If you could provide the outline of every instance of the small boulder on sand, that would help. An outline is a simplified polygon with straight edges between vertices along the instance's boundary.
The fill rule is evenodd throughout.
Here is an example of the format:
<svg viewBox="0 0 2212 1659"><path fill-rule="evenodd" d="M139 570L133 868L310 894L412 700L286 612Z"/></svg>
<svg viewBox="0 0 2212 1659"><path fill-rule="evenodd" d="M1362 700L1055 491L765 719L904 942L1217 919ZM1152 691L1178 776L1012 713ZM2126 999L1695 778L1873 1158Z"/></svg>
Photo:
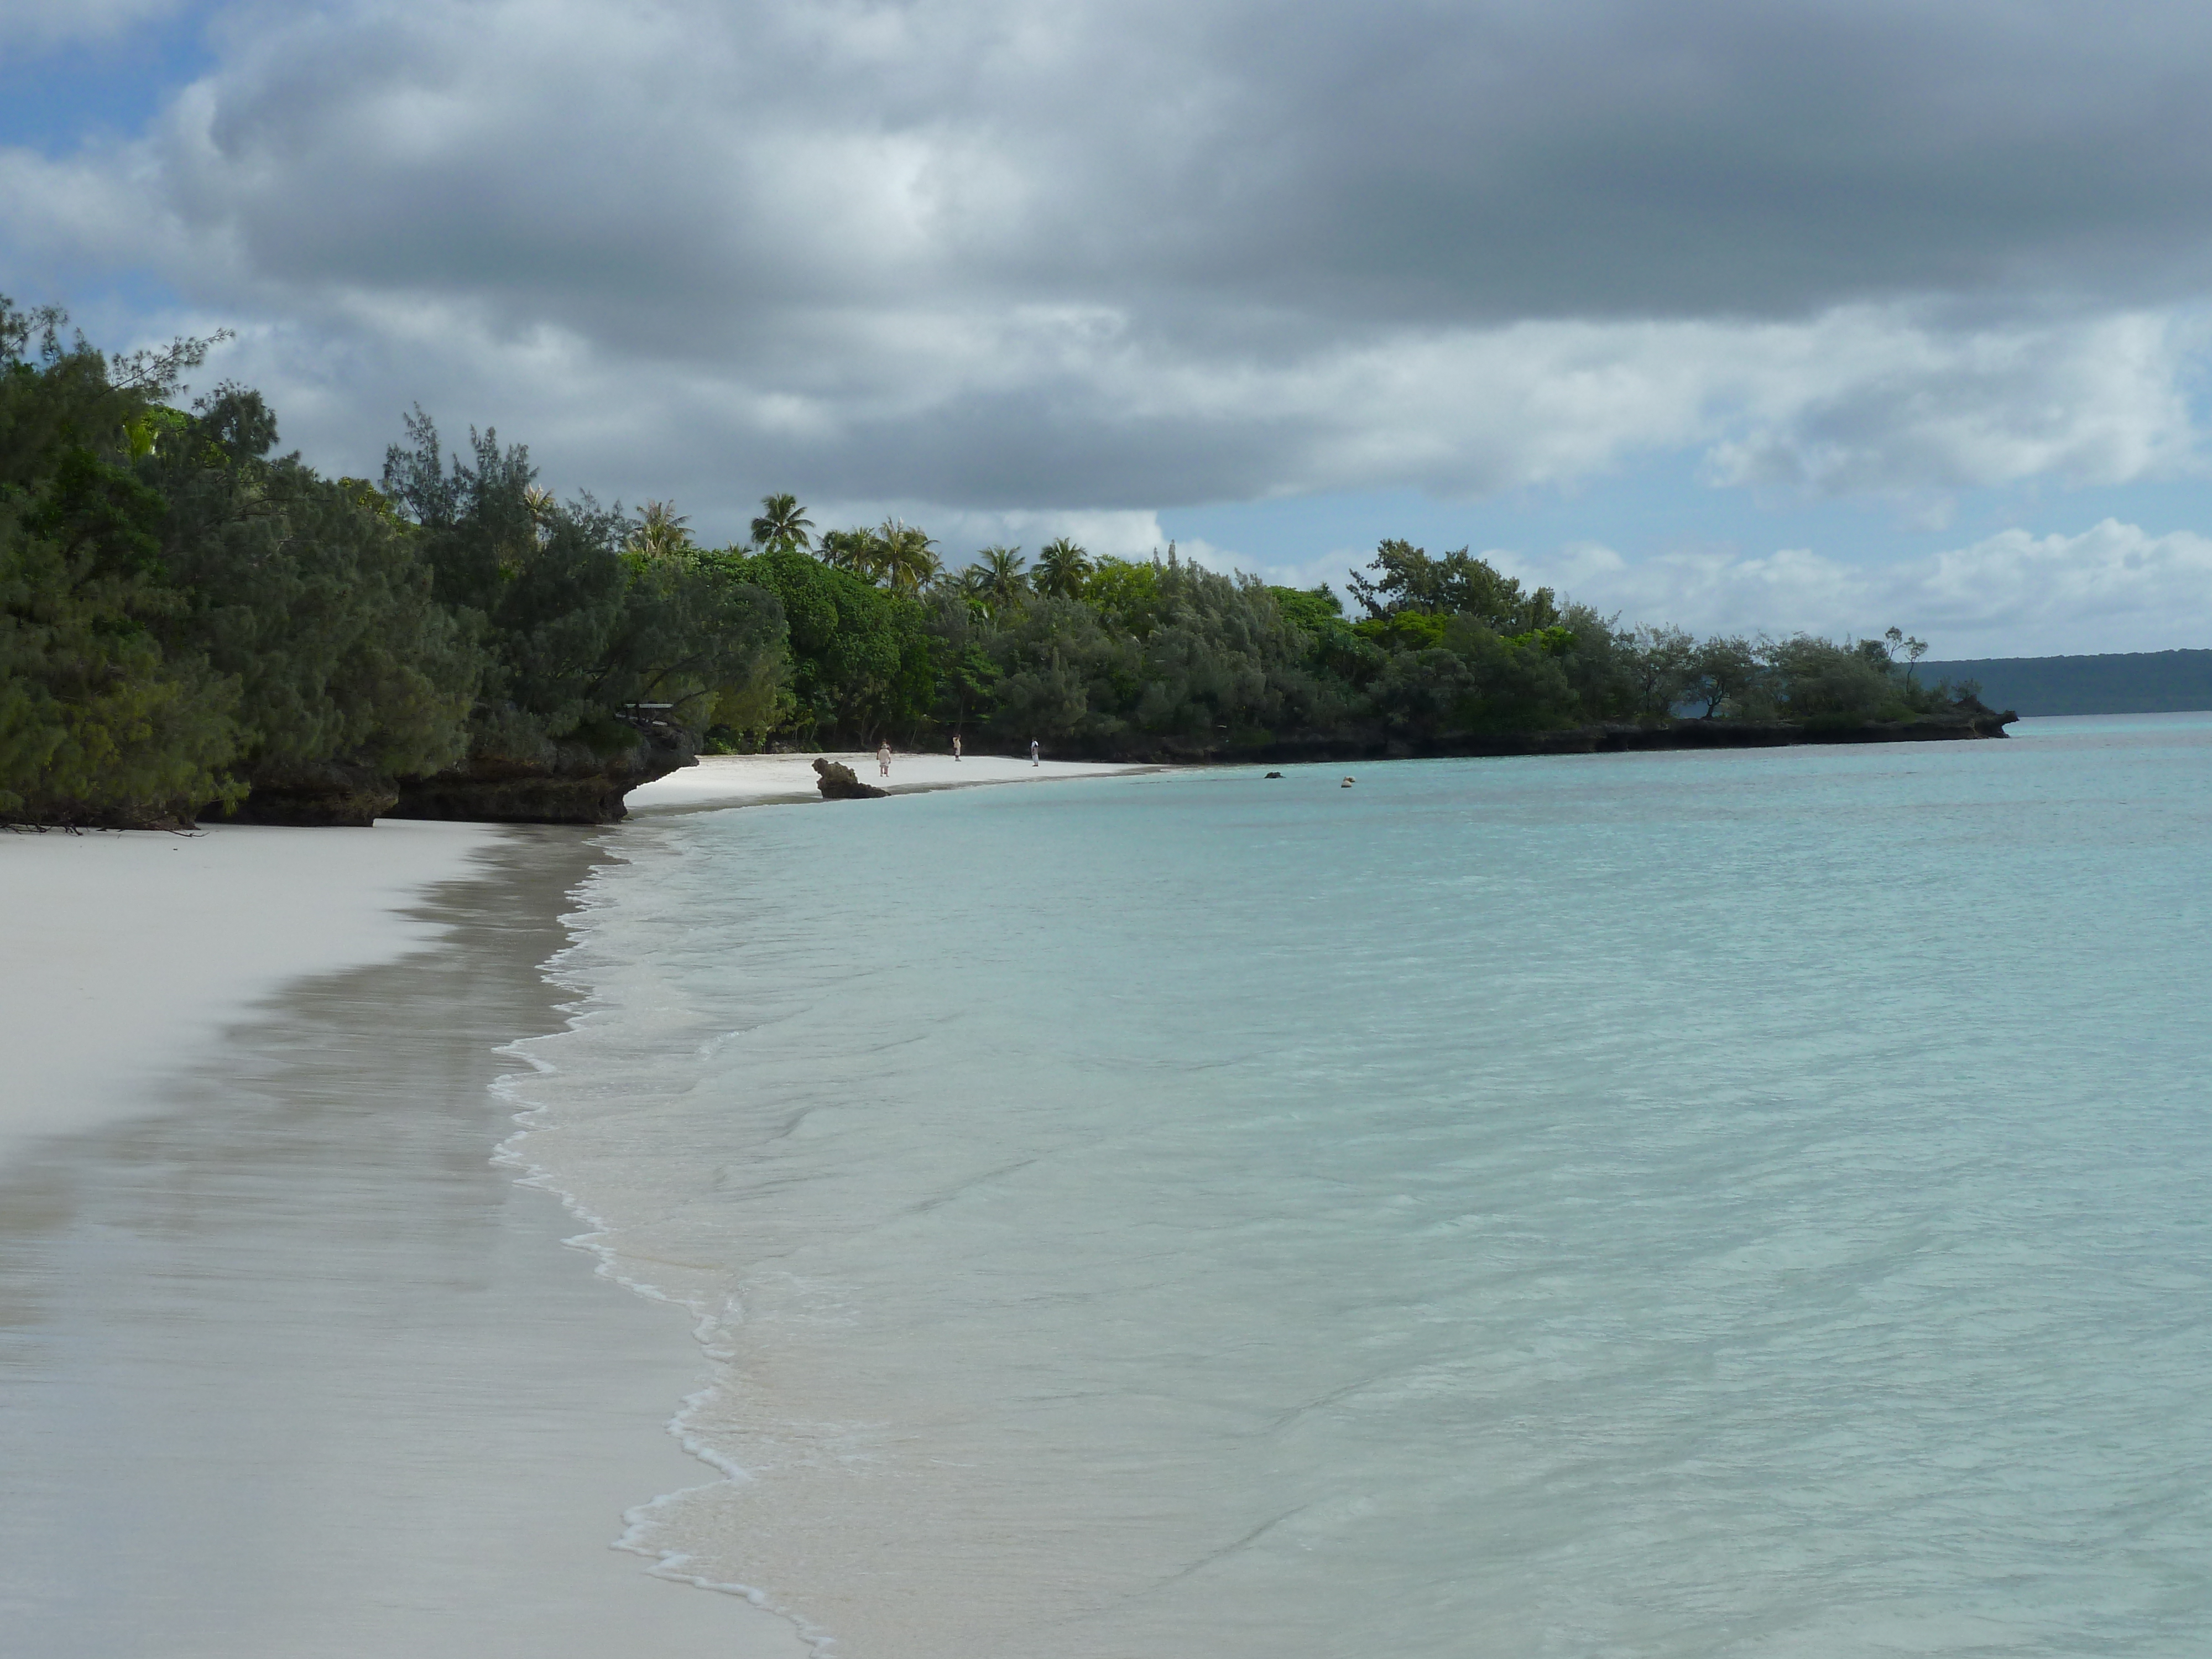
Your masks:
<svg viewBox="0 0 2212 1659"><path fill-rule="evenodd" d="M880 798L887 796L889 791L862 782L848 765L823 758L817 758L811 764L817 775L819 791L825 799Z"/></svg>

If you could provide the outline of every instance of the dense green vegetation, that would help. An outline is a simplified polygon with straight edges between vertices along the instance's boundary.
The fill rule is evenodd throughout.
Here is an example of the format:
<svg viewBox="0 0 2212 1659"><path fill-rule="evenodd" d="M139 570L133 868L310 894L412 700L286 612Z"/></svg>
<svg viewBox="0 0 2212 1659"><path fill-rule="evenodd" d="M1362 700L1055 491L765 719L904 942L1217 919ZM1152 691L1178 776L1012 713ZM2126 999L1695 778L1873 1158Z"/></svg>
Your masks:
<svg viewBox="0 0 2212 1659"><path fill-rule="evenodd" d="M1618 623L1472 557L1387 540L1351 587L1356 617L1332 591L1276 588L1181 560L1096 558L1064 537L1038 550L990 546L953 571L922 529L898 522L819 532L794 497L769 496L743 544L702 548L667 502L633 515L543 489L525 448L476 431L455 454L418 410L376 482L326 477L277 448L277 421L258 392L229 385L180 408L179 378L204 358L204 342L115 362L64 331L65 318L0 304L0 817L70 823L164 823L341 790L388 802L412 781L648 772L690 747L936 745L960 732L971 744L1086 755L1199 758L1242 753L1437 751L1584 727L1668 726L1689 709L1705 720L1839 726L1941 717L1972 705L1915 673L1918 641L1711 639Z"/></svg>
<svg viewBox="0 0 2212 1659"><path fill-rule="evenodd" d="M434 424L418 411L407 421L409 442L387 451L381 494L363 490L362 497L404 526L433 599L476 644L477 688L466 717L471 756L516 763L548 762L566 748L611 756L635 746L641 708L666 712L676 724L704 725L722 711L742 722L753 705L773 706L768 690L778 669L785 619L768 590L695 561L678 521L659 507L636 522L582 495L564 505L539 486L525 447L500 446L494 432L471 433L470 455L445 458Z"/></svg>
<svg viewBox="0 0 2212 1659"><path fill-rule="evenodd" d="M1463 550L1438 557L1402 541L1386 541L1351 589L1363 615L1353 620L1330 589L1291 590L1222 574L1179 559L1175 549L1144 562L1093 557L1064 538L1045 547L1032 570L1018 548L988 547L957 573L941 568L919 533L900 525L824 534L818 547L796 501L771 496L754 529L763 550L691 554L694 559L771 589L785 608L791 691L765 736L824 745L928 744L958 729L973 741L1018 750L1034 737L1063 755L1174 757L1478 746L1482 739L1614 725L1669 725L1687 710L1707 720L1801 723L1817 728L1924 720L1972 707L1974 687L1929 682L1913 666L1926 647L1896 631L1871 641L1697 639L1674 629L1627 628L1541 587L1532 591ZM913 538L904 566L894 556L899 533Z"/></svg>
<svg viewBox="0 0 2212 1659"><path fill-rule="evenodd" d="M649 745L656 725L719 717L762 732L783 657L783 617L770 593L654 550L641 526L582 498L562 505L540 489L525 451L472 433L469 454L445 461L434 428L418 414L388 459L383 487L321 477L294 456L275 456L277 422L258 393L227 385L183 410L170 402L204 342L114 363L64 330L59 312L24 313L0 300L0 815L20 820L92 824L179 823L284 790L368 786L465 767L588 765Z"/></svg>

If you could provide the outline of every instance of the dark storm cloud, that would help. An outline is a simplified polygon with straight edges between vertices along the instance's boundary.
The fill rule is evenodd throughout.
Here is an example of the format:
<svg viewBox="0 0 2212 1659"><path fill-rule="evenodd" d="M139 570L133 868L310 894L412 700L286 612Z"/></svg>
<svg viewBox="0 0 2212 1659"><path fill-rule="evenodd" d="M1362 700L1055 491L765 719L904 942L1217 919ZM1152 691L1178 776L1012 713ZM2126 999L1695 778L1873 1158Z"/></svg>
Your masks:
<svg viewBox="0 0 2212 1659"><path fill-rule="evenodd" d="M173 157L171 177L186 218L232 229L255 270L275 279L462 287L580 324L597 305L689 309L720 296L752 307L930 293L1152 300L1195 314L1259 302L1328 327L1353 319L1486 321L1526 316L1792 314L1852 300L2021 287L2141 301L2194 289L2212 230L2212 11L2067 5L1620 4L750 7L399 9L300 24L216 87L200 153Z"/></svg>
<svg viewBox="0 0 2212 1659"><path fill-rule="evenodd" d="M1382 299L1436 314L1780 314L1864 298L2028 283L2163 297L2200 276L2208 228L2208 13L2183 6L2130 14L2127 27L2095 6L1706 3L1660 7L1583 4L1471 11L1437 25L1417 10L1386 9L1365 46L1322 27L1289 35L1274 74L1247 82L1266 141L1285 157L1255 222L1287 257Z"/></svg>
<svg viewBox="0 0 2212 1659"><path fill-rule="evenodd" d="M150 268L212 319L247 324L239 362L301 407L309 434L362 451L389 411L345 415L337 388L474 414L663 467L659 486L736 498L771 477L808 489L969 504L1107 506L1401 483L1465 492L1577 476L1638 447L1719 444L1716 475L1847 489L1942 488L2051 468L2118 478L2186 453L2182 307L2198 292L2212 227L2212 12L2063 4L1552 4L957 3L908 5L421 0L234 14L214 72L137 143L63 159L0 155L0 244L14 281ZM2118 337L2152 346L2100 358Z"/></svg>

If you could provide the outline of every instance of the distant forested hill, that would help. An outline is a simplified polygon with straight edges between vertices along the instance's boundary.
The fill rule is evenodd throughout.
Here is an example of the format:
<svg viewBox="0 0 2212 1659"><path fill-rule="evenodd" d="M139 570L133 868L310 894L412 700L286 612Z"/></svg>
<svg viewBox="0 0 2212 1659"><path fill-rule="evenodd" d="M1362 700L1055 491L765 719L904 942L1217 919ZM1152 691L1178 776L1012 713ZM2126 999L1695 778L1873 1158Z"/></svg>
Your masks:
<svg viewBox="0 0 2212 1659"><path fill-rule="evenodd" d="M2212 648L2135 653L1922 662L1917 673L1929 679L1978 680L1985 702L2028 716L2212 710Z"/></svg>

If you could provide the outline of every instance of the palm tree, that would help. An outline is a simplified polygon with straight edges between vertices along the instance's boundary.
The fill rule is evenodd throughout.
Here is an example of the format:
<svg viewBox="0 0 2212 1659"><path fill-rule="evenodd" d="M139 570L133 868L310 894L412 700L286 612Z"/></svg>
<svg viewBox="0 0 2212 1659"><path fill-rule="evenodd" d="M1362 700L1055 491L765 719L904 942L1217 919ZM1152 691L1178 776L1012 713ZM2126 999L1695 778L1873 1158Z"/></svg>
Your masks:
<svg viewBox="0 0 2212 1659"><path fill-rule="evenodd" d="M784 493L762 497L763 514L751 520L750 533L754 543L766 549L786 550L810 548L812 525L793 495Z"/></svg>
<svg viewBox="0 0 2212 1659"><path fill-rule="evenodd" d="M693 545L686 517L674 514L672 502L648 500L638 528L632 533L629 544L632 550L653 558L672 559L690 550Z"/></svg>
<svg viewBox="0 0 2212 1659"><path fill-rule="evenodd" d="M817 551L823 562L872 581L877 575L879 561L874 532L856 529L827 532L822 535Z"/></svg>
<svg viewBox="0 0 2212 1659"><path fill-rule="evenodd" d="M994 613L1018 605L1030 587L1020 549L994 545L980 550L975 560L963 574L963 586Z"/></svg>
<svg viewBox="0 0 2212 1659"><path fill-rule="evenodd" d="M913 593L935 578L941 572L941 562L931 550L936 544L921 529L888 518L874 533L878 574L895 592Z"/></svg>
<svg viewBox="0 0 2212 1659"><path fill-rule="evenodd" d="M1080 599L1085 585L1094 567L1085 550L1064 535L1045 544L1038 556L1035 581L1037 591L1071 599Z"/></svg>
<svg viewBox="0 0 2212 1659"><path fill-rule="evenodd" d="M525 487L523 499L538 538L543 540L548 533L559 511L556 501L551 490L541 485L532 484Z"/></svg>

